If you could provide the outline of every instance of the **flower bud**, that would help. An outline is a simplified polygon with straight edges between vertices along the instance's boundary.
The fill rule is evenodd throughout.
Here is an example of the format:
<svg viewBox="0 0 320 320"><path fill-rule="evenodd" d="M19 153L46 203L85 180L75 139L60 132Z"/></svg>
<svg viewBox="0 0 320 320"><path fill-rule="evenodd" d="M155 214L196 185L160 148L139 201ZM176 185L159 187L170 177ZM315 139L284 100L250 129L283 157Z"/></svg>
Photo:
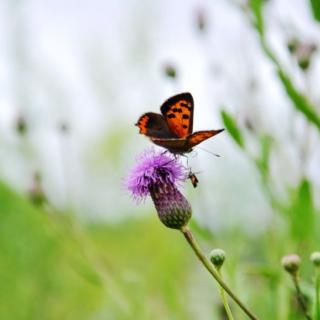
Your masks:
<svg viewBox="0 0 320 320"><path fill-rule="evenodd" d="M298 45L299 47L299 42L296 38L292 38L291 40L290 38L287 44L288 51L292 54L294 54L297 49Z"/></svg>
<svg viewBox="0 0 320 320"><path fill-rule="evenodd" d="M174 78L172 79L176 78L177 74L176 68L171 64L166 64L168 65L165 65L164 69L165 75L169 78Z"/></svg>
<svg viewBox="0 0 320 320"><path fill-rule="evenodd" d="M317 252L313 252L310 257L311 262L313 263L315 267L319 268L320 266L320 253L318 250Z"/></svg>
<svg viewBox="0 0 320 320"><path fill-rule="evenodd" d="M291 39L290 39L287 45L288 49L293 56L297 59L297 62L300 68L304 71L308 70L312 61L314 54L317 50L317 46L312 42L308 41L303 42L295 38Z"/></svg>
<svg viewBox="0 0 320 320"><path fill-rule="evenodd" d="M206 11L202 8L198 8L198 10L196 12L196 24L197 28L200 32L204 32L206 30L207 26L207 20Z"/></svg>
<svg viewBox="0 0 320 320"><path fill-rule="evenodd" d="M301 262L301 260L299 256L295 254L289 254L291 255L287 255L282 258L281 263L284 269L289 273L293 275L295 275L299 269Z"/></svg>
<svg viewBox="0 0 320 320"><path fill-rule="evenodd" d="M26 134L28 129L28 126L26 120L23 116L19 116L16 121L15 128L16 126L16 132L17 130L18 134L22 136Z"/></svg>
<svg viewBox="0 0 320 320"><path fill-rule="evenodd" d="M192 213L191 207L188 201L176 187L172 184L164 184L159 186L155 186L150 192L151 197L153 201L159 217L162 223L169 228L178 229L186 225L191 217Z"/></svg>
<svg viewBox="0 0 320 320"><path fill-rule="evenodd" d="M45 204L47 199L42 187L41 178L40 174L37 171L34 175L32 185L28 192L28 195L33 204L40 207Z"/></svg>
<svg viewBox="0 0 320 320"><path fill-rule="evenodd" d="M70 129L68 124L65 122L61 122L58 127L61 133L65 134L69 133Z"/></svg>
<svg viewBox="0 0 320 320"><path fill-rule="evenodd" d="M220 269L222 266L226 258L225 251L221 249L213 249L210 253L210 258L211 262L215 265L216 268Z"/></svg>

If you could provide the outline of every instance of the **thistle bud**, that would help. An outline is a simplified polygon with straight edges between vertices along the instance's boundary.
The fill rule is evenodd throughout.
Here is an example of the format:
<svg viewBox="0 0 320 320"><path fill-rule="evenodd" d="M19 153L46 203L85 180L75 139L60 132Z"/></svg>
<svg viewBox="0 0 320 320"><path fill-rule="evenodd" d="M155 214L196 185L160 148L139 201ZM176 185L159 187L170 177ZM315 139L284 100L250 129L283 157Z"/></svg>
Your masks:
<svg viewBox="0 0 320 320"><path fill-rule="evenodd" d="M299 45L299 41L295 38L292 38L291 40L290 38L287 44L288 51L292 54L294 54L297 49L298 45Z"/></svg>
<svg viewBox="0 0 320 320"><path fill-rule="evenodd" d="M27 123L24 117L23 116L19 116L16 121L16 123L15 125L17 133L22 136L26 134L28 129Z"/></svg>
<svg viewBox="0 0 320 320"><path fill-rule="evenodd" d="M220 269L222 266L226 258L225 251L221 249L214 249L210 252L210 256L209 256L211 261L215 266L216 268Z"/></svg>
<svg viewBox="0 0 320 320"><path fill-rule="evenodd" d="M317 50L317 46L314 43L310 42L302 42L295 38L294 38L289 41L287 45L288 49L293 56L297 59L297 62L301 70L305 71L309 69L314 54Z"/></svg>
<svg viewBox="0 0 320 320"><path fill-rule="evenodd" d="M165 75L169 78L172 78L173 79L177 77L177 72L175 67L171 64L166 64L164 68Z"/></svg>
<svg viewBox="0 0 320 320"><path fill-rule="evenodd" d="M311 262L313 263L315 267L319 268L320 266L320 253L318 250L317 252L313 252L310 257Z"/></svg>
<svg viewBox="0 0 320 320"><path fill-rule="evenodd" d="M287 255L282 258L281 263L283 267L286 271L292 275L296 275L296 274L299 269L301 262L301 260L299 256L295 254L289 254L291 255Z"/></svg>
<svg viewBox="0 0 320 320"><path fill-rule="evenodd" d="M42 187L41 178L41 176L37 171L34 175L32 185L28 192L28 195L33 204L40 207L44 204L45 204L47 199Z"/></svg>
<svg viewBox="0 0 320 320"><path fill-rule="evenodd" d="M200 32L204 32L206 30L207 26L207 18L205 10L202 8L198 8L198 10L196 12L196 24L197 28Z"/></svg>
<svg viewBox="0 0 320 320"><path fill-rule="evenodd" d="M69 125L65 122L61 122L58 127L61 133L65 134L69 133L69 129L70 131Z"/></svg>

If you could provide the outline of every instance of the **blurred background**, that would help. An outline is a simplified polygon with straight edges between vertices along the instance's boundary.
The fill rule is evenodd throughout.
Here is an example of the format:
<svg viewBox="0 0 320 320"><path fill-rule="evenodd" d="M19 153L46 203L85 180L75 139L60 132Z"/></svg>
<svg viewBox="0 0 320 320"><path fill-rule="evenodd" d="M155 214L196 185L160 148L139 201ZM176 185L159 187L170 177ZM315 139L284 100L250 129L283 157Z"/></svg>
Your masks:
<svg viewBox="0 0 320 320"><path fill-rule="evenodd" d="M301 312L292 299L292 286L281 270L280 259L283 254L297 251L305 261L303 286L312 306L313 270L308 257L313 250L319 250L320 164L320 95L318 90L320 78L320 6L317 0L298 0L144 1L124 0L120 1L2 0L0 6L0 319L225 319L216 286L177 232L164 228L159 222L151 201L136 205L124 187L124 180L139 154L151 144L134 125L141 114L148 111L157 112L164 100L180 92L191 92L195 101L194 130L226 128L225 132L206 142L189 155L189 163L201 182L195 190L188 181L183 191L193 205L192 228L205 250L221 247L228 253L225 275L228 282L262 319L302 319ZM237 319L245 318L235 305L231 305Z"/></svg>

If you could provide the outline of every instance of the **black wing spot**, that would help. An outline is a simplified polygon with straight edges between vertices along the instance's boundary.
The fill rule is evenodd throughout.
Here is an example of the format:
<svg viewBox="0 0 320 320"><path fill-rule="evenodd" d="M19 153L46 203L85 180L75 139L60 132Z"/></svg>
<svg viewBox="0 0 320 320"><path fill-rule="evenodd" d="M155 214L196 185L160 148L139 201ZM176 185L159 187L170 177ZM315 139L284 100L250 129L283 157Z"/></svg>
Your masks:
<svg viewBox="0 0 320 320"><path fill-rule="evenodd" d="M176 110L178 111L176 112L182 113L182 109L180 108Z"/></svg>
<svg viewBox="0 0 320 320"><path fill-rule="evenodd" d="M173 108L172 111L174 112L178 112L178 109L177 108Z"/></svg>
<svg viewBox="0 0 320 320"><path fill-rule="evenodd" d="M174 118L177 117L173 114L169 114L168 113L167 118L172 119L170 118Z"/></svg>
<svg viewBox="0 0 320 320"><path fill-rule="evenodd" d="M181 107L187 107L188 108L189 107L188 103L182 102L180 104Z"/></svg>
<svg viewBox="0 0 320 320"><path fill-rule="evenodd" d="M185 114L183 114L182 117L184 119L189 119L189 115Z"/></svg>
<svg viewBox="0 0 320 320"><path fill-rule="evenodd" d="M182 125L183 128L187 129L189 127L186 125Z"/></svg>

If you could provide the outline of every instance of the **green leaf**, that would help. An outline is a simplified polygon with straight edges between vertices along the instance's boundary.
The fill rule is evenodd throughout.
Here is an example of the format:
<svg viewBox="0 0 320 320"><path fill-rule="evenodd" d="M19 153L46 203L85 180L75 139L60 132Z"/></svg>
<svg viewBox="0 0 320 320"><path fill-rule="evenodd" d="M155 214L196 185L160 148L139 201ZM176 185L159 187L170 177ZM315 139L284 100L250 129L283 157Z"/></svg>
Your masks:
<svg viewBox="0 0 320 320"><path fill-rule="evenodd" d="M256 28L261 35L265 34L264 33L263 10L264 0L250 0L250 5L253 15L253 23Z"/></svg>
<svg viewBox="0 0 320 320"><path fill-rule="evenodd" d="M291 225L291 231L292 235L296 240L300 241L304 241L313 236L315 231L315 223L316 209L315 209L312 191L312 187L310 183L307 179L302 179L296 190L291 191L291 203L288 209L289 220Z"/></svg>
<svg viewBox="0 0 320 320"><path fill-rule="evenodd" d="M306 97L297 90L294 86L292 82L285 72L280 68L278 69L278 73L280 80L281 80L288 95L292 101L296 109L304 114L308 120L312 123L320 130L320 119L319 115L315 112L316 109Z"/></svg>
<svg viewBox="0 0 320 320"><path fill-rule="evenodd" d="M222 119L227 130L235 142L242 148L244 148L245 145L243 136L235 120L227 111L223 110L221 113Z"/></svg>
<svg viewBox="0 0 320 320"><path fill-rule="evenodd" d="M310 4L313 14L314 17L316 21L320 22L320 0L310 0Z"/></svg>
<svg viewBox="0 0 320 320"><path fill-rule="evenodd" d="M260 139L260 155L258 159L256 160L257 162L257 164L263 176L267 176L267 175L269 171L269 164L271 149L273 141L272 137L269 135L263 135Z"/></svg>

